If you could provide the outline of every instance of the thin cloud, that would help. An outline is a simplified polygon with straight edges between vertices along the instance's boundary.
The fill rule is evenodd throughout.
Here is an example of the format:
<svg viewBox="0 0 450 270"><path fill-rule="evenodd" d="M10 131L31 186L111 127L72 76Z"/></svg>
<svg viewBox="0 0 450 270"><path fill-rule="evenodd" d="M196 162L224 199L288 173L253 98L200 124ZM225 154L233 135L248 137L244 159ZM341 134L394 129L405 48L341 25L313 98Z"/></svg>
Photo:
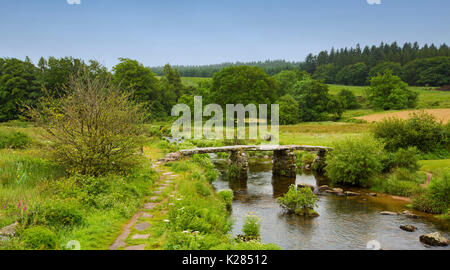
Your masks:
<svg viewBox="0 0 450 270"><path fill-rule="evenodd" d="M367 3L370 5L375 5L373 4L380 5L381 4L381 0L367 0Z"/></svg>
<svg viewBox="0 0 450 270"><path fill-rule="evenodd" d="M81 0L67 0L67 3L71 5L77 5L81 4Z"/></svg>

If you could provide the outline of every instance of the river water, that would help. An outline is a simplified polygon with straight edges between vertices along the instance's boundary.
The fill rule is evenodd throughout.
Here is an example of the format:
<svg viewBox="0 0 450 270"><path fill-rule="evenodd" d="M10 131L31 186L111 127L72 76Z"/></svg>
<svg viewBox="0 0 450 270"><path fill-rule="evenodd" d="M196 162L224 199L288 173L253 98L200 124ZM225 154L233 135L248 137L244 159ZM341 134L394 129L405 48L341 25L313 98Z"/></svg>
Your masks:
<svg viewBox="0 0 450 270"><path fill-rule="evenodd" d="M446 249L450 251L450 247L426 248L419 240L420 235L437 231L441 232L444 237L450 239L450 222L441 221L434 218L430 215L412 211L416 214L421 215L419 219L413 219L402 215L392 216L381 215L379 211L388 211L401 212L408 209L404 201L394 199L388 195L368 196L368 190L360 189L344 189L359 192L363 195L356 197L341 197L333 195L319 195L320 200L316 209L320 216L315 218L301 217L284 213L275 199L287 192L289 185L303 183L317 186L327 184L327 180L305 173L297 174L296 179L273 177L271 169L272 165L271 160L257 159L249 159L249 176L247 181L230 182L224 173L213 183L216 190L231 188L234 192L232 216L234 223L232 235L241 234L242 226L247 214L254 214L261 218L261 233L262 241L268 243L274 243L286 250L327 249L337 250L344 249L366 249L369 241L374 240L378 241L383 249ZM224 172L226 168L227 160L218 158L212 154L213 160L220 172ZM401 230L398 226L412 224L418 228L415 232L408 232Z"/></svg>

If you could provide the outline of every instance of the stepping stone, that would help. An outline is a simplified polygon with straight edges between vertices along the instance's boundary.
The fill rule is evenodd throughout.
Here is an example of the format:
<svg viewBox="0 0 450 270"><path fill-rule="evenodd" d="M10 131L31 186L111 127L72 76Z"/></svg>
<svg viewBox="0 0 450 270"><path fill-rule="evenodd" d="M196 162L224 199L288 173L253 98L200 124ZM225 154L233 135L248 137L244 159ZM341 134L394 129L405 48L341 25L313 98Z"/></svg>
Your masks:
<svg viewBox="0 0 450 270"><path fill-rule="evenodd" d="M148 234L136 234L132 236L133 241L134 240L139 239L148 239L150 235Z"/></svg>
<svg viewBox="0 0 450 270"><path fill-rule="evenodd" d="M152 192L155 194L161 194L163 192L159 190Z"/></svg>
<svg viewBox="0 0 450 270"><path fill-rule="evenodd" d="M168 180L166 181L164 182L166 183L173 183L173 181Z"/></svg>
<svg viewBox="0 0 450 270"><path fill-rule="evenodd" d="M144 244L140 244L142 245L137 245L125 247L125 250L144 250L146 245Z"/></svg>
<svg viewBox="0 0 450 270"><path fill-rule="evenodd" d="M155 201L159 199L159 196L154 196L150 197L150 199L151 201Z"/></svg>
<svg viewBox="0 0 450 270"><path fill-rule="evenodd" d="M172 173L170 172L165 172L167 173L163 173L163 175L172 175Z"/></svg>
<svg viewBox="0 0 450 270"><path fill-rule="evenodd" d="M148 210L149 209L153 209L155 208L157 204L155 203L147 203L145 204L144 204L143 208Z"/></svg>
<svg viewBox="0 0 450 270"><path fill-rule="evenodd" d="M142 222L144 223L140 223L134 226L135 229L141 231L143 231L150 227L150 224L147 222Z"/></svg>
<svg viewBox="0 0 450 270"><path fill-rule="evenodd" d="M145 213L143 213L141 217L144 218L152 218L155 216L153 214Z"/></svg>

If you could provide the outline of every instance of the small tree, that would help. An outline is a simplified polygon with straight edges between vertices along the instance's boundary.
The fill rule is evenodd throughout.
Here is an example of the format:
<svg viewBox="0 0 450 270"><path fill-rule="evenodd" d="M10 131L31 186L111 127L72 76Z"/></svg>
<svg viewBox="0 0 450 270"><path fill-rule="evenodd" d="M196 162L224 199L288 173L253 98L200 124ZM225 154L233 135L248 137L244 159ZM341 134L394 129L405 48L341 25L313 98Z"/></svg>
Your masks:
<svg viewBox="0 0 450 270"><path fill-rule="evenodd" d="M287 94L283 96L276 102L279 104L280 108L279 116L280 118L280 124L283 125L296 124L299 120L298 116L299 112L299 107L297 102L291 95Z"/></svg>
<svg viewBox="0 0 450 270"><path fill-rule="evenodd" d="M48 139L52 142L51 146L56 159L63 164L73 173L96 175L104 174L114 171L124 172L134 167L138 161L135 154L139 149L139 130L137 125L142 119L139 106L130 101L129 94L121 92L118 88L110 83L110 78L104 77L91 78L86 72L82 72L76 77L72 77L66 89L66 95L61 99L56 99L50 96L42 100L40 110L30 108L30 114L36 122L48 132Z"/></svg>
<svg viewBox="0 0 450 270"><path fill-rule="evenodd" d="M314 207L316 207L319 200L309 187L296 189L295 185L291 185L287 193L282 197L278 198L278 203L279 201L280 206L289 212L299 215L310 216L318 216L317 212L314 211Z"/></svg>
<svg viewBox="0 0 450 270"><path fill-rule="evenodd" d="M325 169L327 175L333 183L339 183L355 185L364 185L370 177L381 172L382 168L383 149L383 145L371 137L365 136L360 138L347 138L335 142L333 150L328 153L326 161L327 165Z"/></svg>
<svg viewBox="0 0 450 270"><path fill-rule="evenodd" d="M392 75L389 71L385 73L372 78L370 82L369 96L369 100L372 106L375 108L387 110L394 109L398 109L411 108L415 106L417 101L418 94L412 90L408 89L408 85L404 82L397 76Z"/></svg>
<svg viewBox="0 0 450 270"><path fill-rule="evenodd" d="M247 239L252 240L258 240L260 237L260 219L255 215L247 215L245 222L243 226L243 232Z"/></svg>

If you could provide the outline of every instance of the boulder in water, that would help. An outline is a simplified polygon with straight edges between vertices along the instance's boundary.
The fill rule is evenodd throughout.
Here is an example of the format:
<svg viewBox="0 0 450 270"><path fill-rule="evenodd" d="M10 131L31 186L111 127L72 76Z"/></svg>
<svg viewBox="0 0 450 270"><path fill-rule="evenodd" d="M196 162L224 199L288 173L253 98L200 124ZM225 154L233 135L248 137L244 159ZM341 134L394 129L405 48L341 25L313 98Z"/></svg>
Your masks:
<svg viewBox="0 0 450 270"><path fill-rule="evenodd" d="M449 241L438 232L428 234L419 236L421 237L418 239L423 243L430 246L447 246L449 245Z"/></svg>
<svg viewBox="0 0 450 270"><path fill-rule="evenodd" d="M402 214L408 217L414 218L418 219L416 218L420 217L407 210L406 210L402 212Z"/></svg>
<svg viewBox="0 0 450 270"><path fill-rule="evenodd" d="M401 225L400 228L401 229L405 231L412 232L414 232L417 228L415 226L411 225Z"/></svg>
<svg viewBox="0 0 450 270"><path fill-rule="evenodd" d="M297 188L310 188L312 192L313 191L315 190L314 186L307 184L301 183L297 185Z"/></svg>
<svg viewBox="0 0 450 270"><path fill-rule="evenodd" d="M344 192L346 196L360 196L360 193L350 191L346 191Z"/></svg>
<svg viewBox="0 0 450 270"><path fill-rule="evenodd" d="M387 211L383 211L379 213L382 215L399 215L395 212Z"/></svg>

